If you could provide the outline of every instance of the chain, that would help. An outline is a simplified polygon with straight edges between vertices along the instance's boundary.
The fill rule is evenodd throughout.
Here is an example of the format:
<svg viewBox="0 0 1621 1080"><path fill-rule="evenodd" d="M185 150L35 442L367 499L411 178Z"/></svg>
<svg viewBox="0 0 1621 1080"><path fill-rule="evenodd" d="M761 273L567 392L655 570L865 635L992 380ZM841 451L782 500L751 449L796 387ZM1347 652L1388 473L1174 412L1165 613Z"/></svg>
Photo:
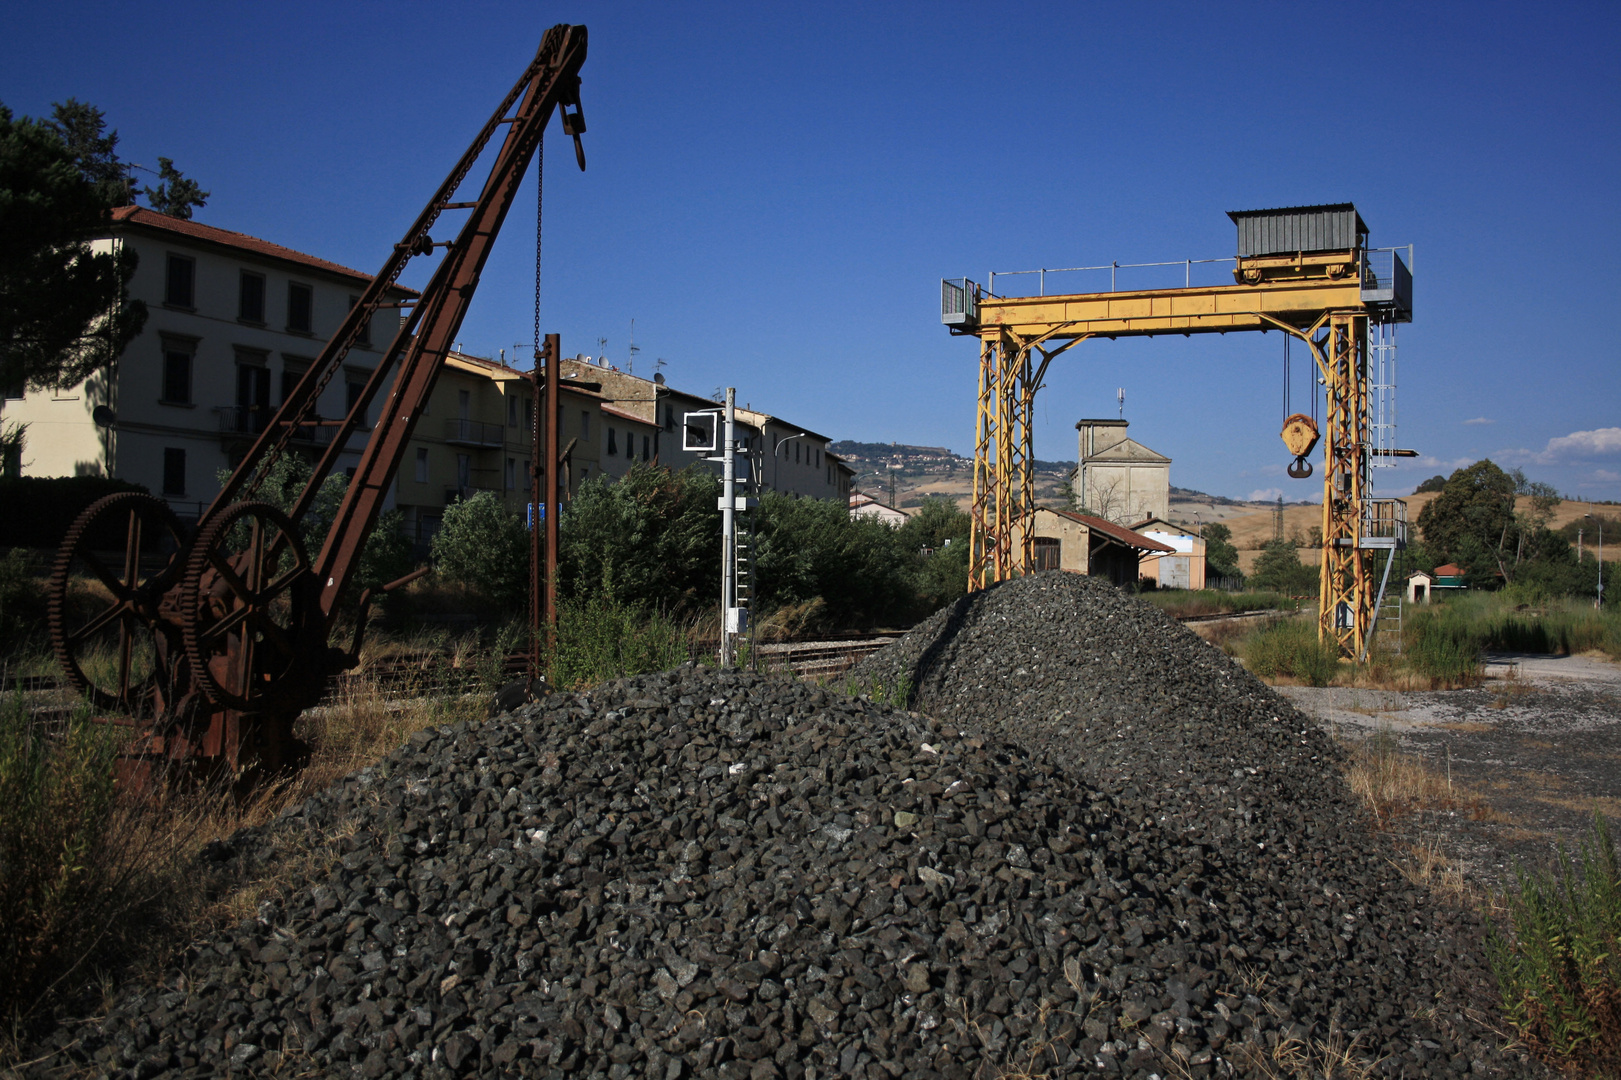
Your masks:
<svg viewBox="0 0 1621 1080"><path fill-rule="evenodd" d="M535 362L540 363L540 232L541 212L545 206L546 180L546 128L540 128L540 143L535 144ZM540 409L540 402L535 402L535 409ZM553 366L559 358L553 357ZM552 375L550 370L546 375Z"/></svg>

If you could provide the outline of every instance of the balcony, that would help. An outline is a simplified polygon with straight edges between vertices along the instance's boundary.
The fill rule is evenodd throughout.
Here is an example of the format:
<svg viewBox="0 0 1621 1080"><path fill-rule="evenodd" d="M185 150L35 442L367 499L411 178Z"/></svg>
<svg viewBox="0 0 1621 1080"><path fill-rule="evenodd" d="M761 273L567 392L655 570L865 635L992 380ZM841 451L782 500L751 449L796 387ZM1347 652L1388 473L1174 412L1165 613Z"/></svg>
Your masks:
<svg viewBox="0 0 1621 1080"><path fill-rule="evenodd" d="M452 419L444 422L444 440L453 445L476 448L499 449L504 445L504 425L492 424L464 419Z"/></svg>
<svg viewBox="0 0 1621 1080"><path fill-rule="evenodd" d="M277 410L269 407L215 406L214 411L219 433L255 439L272 425ZM330 444L336 431L336 421L326 421L316 417L296 428L292 437L293 442L309 445L322 446Z"/></svg>

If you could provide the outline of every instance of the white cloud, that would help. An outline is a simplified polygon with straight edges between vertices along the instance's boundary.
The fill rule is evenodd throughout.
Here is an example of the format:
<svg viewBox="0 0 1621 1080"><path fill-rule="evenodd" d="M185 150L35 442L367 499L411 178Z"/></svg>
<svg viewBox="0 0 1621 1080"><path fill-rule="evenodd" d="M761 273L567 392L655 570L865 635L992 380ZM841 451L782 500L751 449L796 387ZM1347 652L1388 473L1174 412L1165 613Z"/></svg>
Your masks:
<svg viewBox="0 0 1621 1080"><path fill-rule="evenodd" d="M1488 425L1497 422L1493 419L1484 417L1478 417L1462 421L1466 425Z"/></svg>
<svg viewBox="0 0 1621 1080"><path fill-rule="evenodd" d="M1610 427L1586 431L1577 431L1565 436L1551 438L1544 449L1531 457L1538 464L1554 464L1564 461L1613 455L1621 455L1621 427Z"/></svg>
<svg viewBox="0 0 1621 1080"><path fill-rule="evenodd" d="M1247 497L1247 501L1258 502L1275 502L1283 493L1279 487L1253 490Z"/></svg>
<svg viewBox="0 0 1621 1080"><path fill-rule="evenodd" d="M1604 484L1617 483L1621 483L1621 472L1604 469L1596 469L1590 474L1589 478L1591 482Z"/></svg>

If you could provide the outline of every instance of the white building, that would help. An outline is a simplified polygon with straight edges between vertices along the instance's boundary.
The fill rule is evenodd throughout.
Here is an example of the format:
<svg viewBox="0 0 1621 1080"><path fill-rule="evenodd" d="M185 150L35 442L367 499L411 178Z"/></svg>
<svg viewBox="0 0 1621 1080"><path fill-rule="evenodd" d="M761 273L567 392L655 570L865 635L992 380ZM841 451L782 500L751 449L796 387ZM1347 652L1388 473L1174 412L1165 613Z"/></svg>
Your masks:
<svg viewBox="0 0 1621 1080"><path fill-rule="evenodd" d="M98 251L133 248L139 261L129 286L130 297L147 303L146 327L111 367L74 386L37 391L7 390L0 413L6 421L28 425L19 468L23 476L108 475L139 483L169 501L181 518L195 517L219 489L218 475L240 460L298 378L310 366L371 279L371 275L243 234L130 206L114 209L109 234L91 244ZM394 321L367 333L318 400L320 417L341 418L361 390L393 335ZM312 456L324 449L325 428L304 429L292 444ZM369 432L354 433L338 467L353 469ZM394 298L416 295L400 287Z"/></svg>
<svg viewBox="0 0 1621 1080"><path fill-rule="evenodd" d="M1172 460L1127 437L1128 422L1121 419L1084 419L1075 424L1079 433L1078 466L1072 478L1076 504L1087 512L1120 524L1151 519L1163 519L1169 516L1169 470Z"/></svg>

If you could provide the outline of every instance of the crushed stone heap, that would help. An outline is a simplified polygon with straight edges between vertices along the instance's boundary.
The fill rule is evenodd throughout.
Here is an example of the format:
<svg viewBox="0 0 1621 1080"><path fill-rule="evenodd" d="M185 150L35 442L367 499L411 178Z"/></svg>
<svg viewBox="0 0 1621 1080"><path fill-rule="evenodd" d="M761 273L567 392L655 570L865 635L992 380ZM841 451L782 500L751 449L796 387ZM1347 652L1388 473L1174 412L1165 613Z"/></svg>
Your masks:
<svg viewBox="0 0 1621 1080"><path fill-rule="evenodd" d="M1194 734L1156 746L1155 725L1119 712L1136 750L1105 753L1086 742L1102 682L1064 684L1081 705L1040 714L1071 729L1046 743L987 711L982 725L906 712L804 683L689 667L576 694L557 694L496 720L431 730L262 830L244 831L216 855L257 867L326 840L335 854L246 921L197 945L155 985L122 987L103 1022L59 1030L57 1065L130 1076L303 1075L381 1077L525 1076L862 1078L1037 1076L1306 1076L1291 1060L1328 1068L1333 1046L1381 1059L1374 1076L1526 1075L1452 1009L1438 978L1453 940L1421 892L1392 872L1336 784L1330 750L1281 703L1238 672L1180 694L1208 711L1200 721L1254 725L1256 742L1226 774L1200 767L1186 797L1132 762L1200 745ZM968 647L974 626L1118 606L1115 625L1171 638L1156 664L1187 651L1177 626L1140 619L1129 597L1032 579L982 594L962 609L953 641L986 706L1015 683L989 681ZM1062 667L1057 651L1027 660L1053 679ZM896 662L927 638L927 626L887 658ZM1154 692L1121 673L1115 680L1149 702ZM1021 616L1020 590L1048 606ZM1314 796L1332 811L1304 817ZM1122 669L1136 661L1117 635Z"/></svg>
<svg viewBox="0 0 1621 1080"><path fill-rule="evenodd" d="M1482 929L1473 914L1436 900L1401 874L1363 807L1343 780L1344 753L1316 723L1234 661L1158 610L1100 579L1051 571L1002 583L951 604L851 671L853 682L907 695L913 707L971 730L1007 738L1114 797L1127 819L1152 820L1179 842L1202 851L1215 887L1209 895L1237 932L1220 965L1233 978L1285 984L1295 1010L1321 1039L1330 1021L1357 1039L1361 1057L1383 1062L1376 1074L1425 1075L1490 1068L1492 1031L1473 1022L1496 1001L1479 944ZM1509 1066L1517 1075L1534 1067L1516 1057ZM1372 925L1373 935L1343 932L1358 924Z"/></svg>

